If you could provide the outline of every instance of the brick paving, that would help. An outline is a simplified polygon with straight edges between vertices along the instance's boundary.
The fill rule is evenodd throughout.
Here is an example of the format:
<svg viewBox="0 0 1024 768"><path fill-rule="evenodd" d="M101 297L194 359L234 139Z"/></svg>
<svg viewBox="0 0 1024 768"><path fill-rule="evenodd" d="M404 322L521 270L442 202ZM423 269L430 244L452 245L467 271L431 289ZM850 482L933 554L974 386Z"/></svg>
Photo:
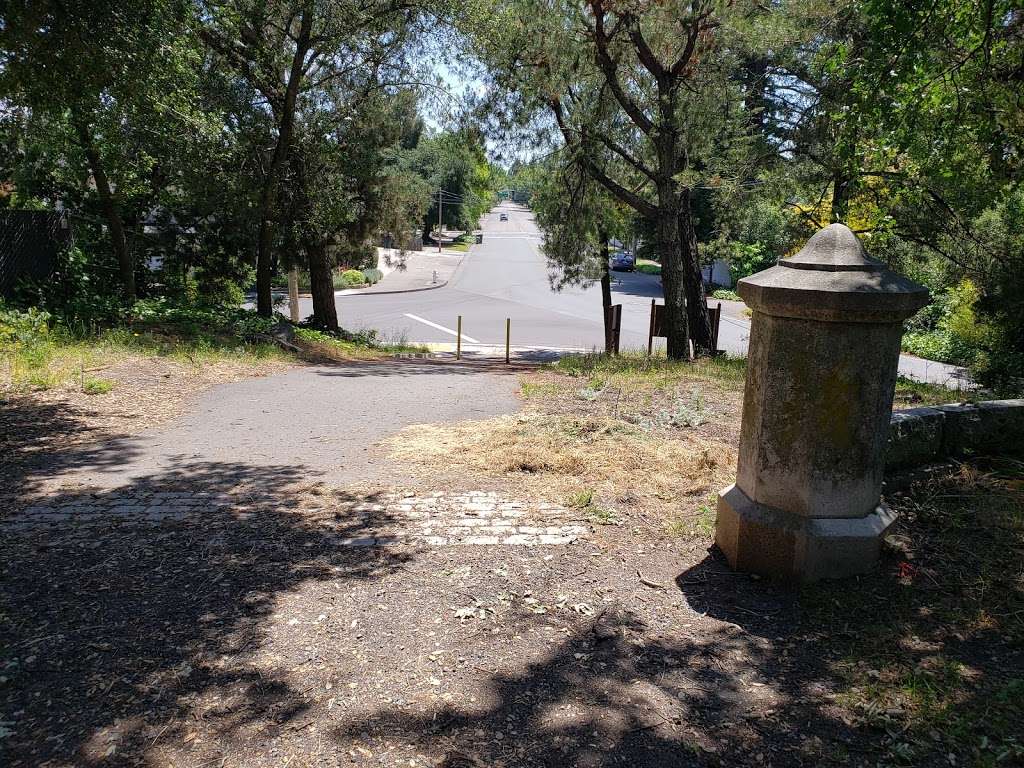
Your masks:
<svg viewBox="0 0 1024 768"><path fill-rule="evenodd" d="M490 491L412 493L386 493L335 501L323 498L324 506L302 512L317 519L322 532L339 546L354 547L383 546L407 543L431 546L464 545L509 546L567 545L589 534L590 527L577 513L561 505L546 503L525 503ZM98 494L67 495L41 500L13 511L0 520L0 531L39 531L47 529L89 529L96 526L111 527L155 526L165 523L200 523L212 515L227 515L239 522L254 519L264 507L275 508L274 494L236 494L229 492L171 492L135 490Z"/></svg>

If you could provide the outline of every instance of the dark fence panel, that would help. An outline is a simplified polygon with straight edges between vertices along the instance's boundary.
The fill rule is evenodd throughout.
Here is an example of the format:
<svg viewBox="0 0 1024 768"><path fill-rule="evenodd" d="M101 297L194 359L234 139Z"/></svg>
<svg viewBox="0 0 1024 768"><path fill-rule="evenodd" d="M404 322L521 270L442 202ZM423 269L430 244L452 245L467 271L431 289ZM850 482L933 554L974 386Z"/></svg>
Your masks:
<svg viewBox="0 0 1024 768"><path fill-rule="evenodd" d="M71 243L71 228L67 216L62 213L43 211L7 210L0 209L0 296L8 295L21 280L45 280L50 277L57 265L59 253Z"/></svg>

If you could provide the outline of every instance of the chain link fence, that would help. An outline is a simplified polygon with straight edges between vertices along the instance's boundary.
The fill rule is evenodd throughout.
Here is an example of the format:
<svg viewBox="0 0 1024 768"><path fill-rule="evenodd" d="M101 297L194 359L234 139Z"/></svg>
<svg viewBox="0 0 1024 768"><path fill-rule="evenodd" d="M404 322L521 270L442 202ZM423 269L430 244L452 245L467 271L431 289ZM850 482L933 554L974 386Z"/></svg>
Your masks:
<svg viewBox="0 0 1024 768"><path fill-rule="evenodd" d="M0 210L0 296L7 296L22 281L44 281L50 277L58 265L58 258L62 250L70 246L73 241L72 229L68 216L61 212L16 210Z"/></svg>

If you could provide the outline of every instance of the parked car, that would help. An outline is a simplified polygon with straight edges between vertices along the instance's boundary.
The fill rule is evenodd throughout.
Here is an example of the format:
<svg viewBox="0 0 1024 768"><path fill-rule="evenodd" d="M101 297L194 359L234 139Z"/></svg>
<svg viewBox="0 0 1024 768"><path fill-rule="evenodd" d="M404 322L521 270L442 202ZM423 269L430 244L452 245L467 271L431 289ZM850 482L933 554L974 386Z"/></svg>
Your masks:
<svg viewBox="0 0 1024 768"><path fill-rule="evenodd" d="M612 254L609 259L609 269L616 271L634 271L636 266L635 258L633 254L627 251L617 251Z"/></svg>
<svg viewBox="0 0 1024 768"><path fill-rule="evenodd" d="M499 217L500 222L501 221L508 221L508 215L505 213L501 213Z"/></svg>

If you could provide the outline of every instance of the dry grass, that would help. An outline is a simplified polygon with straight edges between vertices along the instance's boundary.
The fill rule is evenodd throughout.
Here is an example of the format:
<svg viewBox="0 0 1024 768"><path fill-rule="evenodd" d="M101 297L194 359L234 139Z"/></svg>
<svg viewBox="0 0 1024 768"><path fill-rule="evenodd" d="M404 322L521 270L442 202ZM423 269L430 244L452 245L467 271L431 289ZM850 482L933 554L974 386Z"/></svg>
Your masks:
<svg viewBox="0 0 1024 768"><path fill-rule="evenodd" d="M529 413L454 425L418 425L407 428L387 442L393 457L424 472L482 476L513 483L514 490L520 495L579 506L575 500L587 496L586 507L606 518L646 517L659 529L681 530L670 521L699 509L709 493L726 483L734 470L735 454L733 447L683 432L670 437L619 420L601 416L570 416Z"/></svg>

